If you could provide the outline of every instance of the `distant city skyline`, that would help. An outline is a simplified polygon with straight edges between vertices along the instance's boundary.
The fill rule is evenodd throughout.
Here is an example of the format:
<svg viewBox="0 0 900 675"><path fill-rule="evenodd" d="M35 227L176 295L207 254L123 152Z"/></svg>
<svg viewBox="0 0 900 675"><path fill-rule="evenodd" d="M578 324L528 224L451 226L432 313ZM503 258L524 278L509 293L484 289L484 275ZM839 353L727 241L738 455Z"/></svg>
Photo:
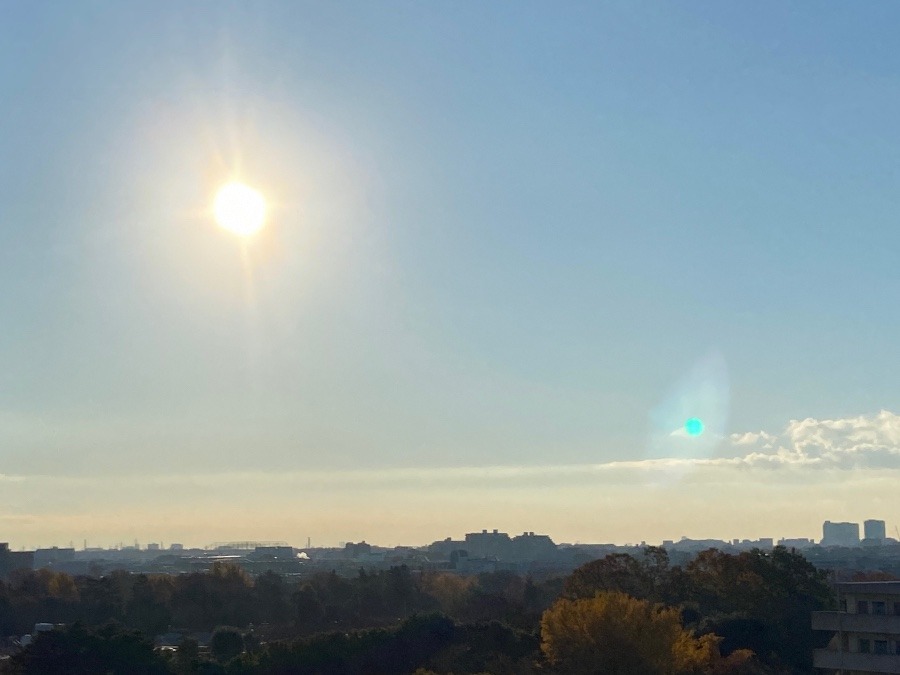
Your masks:
<svg viewBox="0 0 900 675"><path fill-rule="evenodd" d="M565 541L554 536L552 532L538 532L531 530L516 531L500 528L483 528L464 533L456 532L445 536L435 536L427 541L386 543L367 538L327 540L323 542L313 542L310 536L304 542L285 539L267 540L260 538L234 539L207 542L203 543L159 539L120 541L109 544L100 544L84 539L46 545L12 547L12 550L28 550L66 548L78 550L168 550L228 548L254 546L291 546L296 549L321 548L342 548L346 545L360 543L382 548L391 548L399 546L421 547L463 536L467 537L481 533L515 537L519 535L528 536L550 537L557 545L580 545L655 546L677 545L682 542L719 541L729 545L768 541L775 545L795 546L801 541L804 545L843 546L873 545L876 539L890 543L900 543L898 525L890 525L881 519L869 518L862 521L867 529L861 535L859 527L861 523L823 521L817 537L795 536L781 534L751 538L734 535L722 536L689 537L685 535L654 541L641 538L626 541L588 540Z"/></svg>

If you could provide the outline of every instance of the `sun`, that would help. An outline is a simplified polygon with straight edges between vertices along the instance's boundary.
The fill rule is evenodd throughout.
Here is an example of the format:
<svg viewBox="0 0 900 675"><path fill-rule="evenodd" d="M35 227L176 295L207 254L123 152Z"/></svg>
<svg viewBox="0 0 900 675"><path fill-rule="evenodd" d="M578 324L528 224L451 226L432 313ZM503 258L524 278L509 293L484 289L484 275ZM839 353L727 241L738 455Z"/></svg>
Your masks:
<svg viewBox="0 0 900 675"><path fill-rule="evenodd" d="M236 235L243 237L250 237L259 231L265 223L266 211L266 202L261 193L257 190L239 182L232 182L221 187L217 193L214 202L214 213L217 224L224 229Z"/></svg>

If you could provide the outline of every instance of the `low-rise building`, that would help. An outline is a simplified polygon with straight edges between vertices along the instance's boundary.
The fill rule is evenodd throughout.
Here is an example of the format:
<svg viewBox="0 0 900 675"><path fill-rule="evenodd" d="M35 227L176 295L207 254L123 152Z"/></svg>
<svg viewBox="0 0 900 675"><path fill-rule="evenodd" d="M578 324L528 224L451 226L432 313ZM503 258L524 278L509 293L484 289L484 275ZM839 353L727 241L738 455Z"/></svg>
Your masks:
<svg viewBox="0 0 900 675"><path fill-rule="evenodd" d="M859 675L873 673L891 673L900 674L900 581L883 582L847 582L837 584L840 607L838 611L812 612L812 630L832 632L833 636L826 648L813 651L813 662L815 667L829 673L848 675Z"/></svg>
<svg viewBox="0 0 900 675"><path fill-rule="evenodd" d="M31 570L34 566L34 552L15 552L10 550L7 542L0 542L0 580L4 580L8 578L9 574L15 570Z"/></svg>
<svg viewBox="0 0 900 675"><path fill-rule="evenodd" d="M71 562L75 560L75 552L74 548L60 548L55 546L51 548L39 548L34 551L34 564L35 568L51 567L63 563Z"/></svg>

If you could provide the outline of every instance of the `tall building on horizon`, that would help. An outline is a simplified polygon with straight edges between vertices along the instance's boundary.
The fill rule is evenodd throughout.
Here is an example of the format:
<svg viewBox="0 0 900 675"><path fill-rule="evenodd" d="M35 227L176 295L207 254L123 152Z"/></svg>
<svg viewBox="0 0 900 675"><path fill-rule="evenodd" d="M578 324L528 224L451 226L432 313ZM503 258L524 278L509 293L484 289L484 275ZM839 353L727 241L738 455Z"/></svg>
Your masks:
<svg viewBox="0 0 900 675"><path fill-rule="evenodd" d="M825 521L823 524L823 538L821 542L821 546L835 546L856 547L860 545L859 528L859 523Z"/></svg>
<svg viewBox="0 0 900 675"><path fill-rule="evenodd" d="M872 519L864 521L864 539L883 543L886 538L886 532L885 521L881 520L875 520Z"/></svg>

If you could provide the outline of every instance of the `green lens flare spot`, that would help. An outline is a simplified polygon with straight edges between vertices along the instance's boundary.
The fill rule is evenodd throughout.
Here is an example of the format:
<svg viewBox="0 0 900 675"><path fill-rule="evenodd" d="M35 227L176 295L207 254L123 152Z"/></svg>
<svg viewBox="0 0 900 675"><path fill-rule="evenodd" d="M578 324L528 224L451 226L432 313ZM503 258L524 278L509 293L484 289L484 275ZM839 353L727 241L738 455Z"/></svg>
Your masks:
<svg viewBox="0 0 900 675"><path fill-rule="evenodd" d="M704 431L704 423L698 418L694 417L687 420L684 425L684 429L689 436L694 437L700 436Z"/></svg>

